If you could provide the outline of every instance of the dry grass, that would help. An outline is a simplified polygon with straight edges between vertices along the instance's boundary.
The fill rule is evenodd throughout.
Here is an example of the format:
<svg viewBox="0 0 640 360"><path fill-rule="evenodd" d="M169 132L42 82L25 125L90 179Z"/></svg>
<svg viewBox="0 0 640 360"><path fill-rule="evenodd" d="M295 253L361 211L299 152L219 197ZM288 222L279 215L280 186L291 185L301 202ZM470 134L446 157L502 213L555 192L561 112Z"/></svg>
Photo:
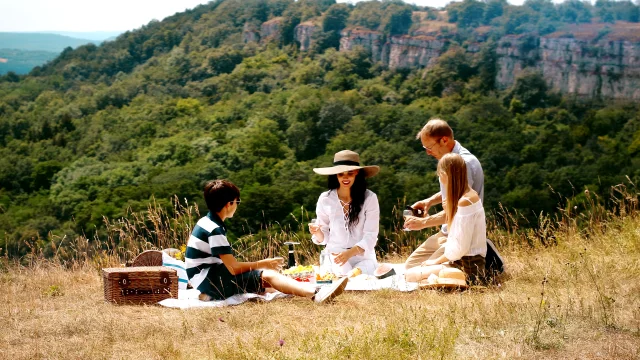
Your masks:
<svg viewBox="0 0 640 360"><path fill-rule="evenodd" d="M502 221L491 224L491 237L500 243L509 268L499 287L460 293L442 293L431 291L404 293L390 291L345 293L332 305L318 306L306 299L286 299L264 304L254 303L219 309L177 310L151 306L116 306L104 303L99 268L105 262L116 262L122 253L108 249L101 253L96 250L74 260L44 260L35 254L25 267L6 257L0 259L0 319L0 359L84 359L91 358L126 359L387 359L479 358L638 359L640 355L640 221L637 209L637 195L613 191L613 210L604 211L598 199L588 194L581 202L571 203L556 218L541 216L539 227L526 231L519 229L517 213L502 212ZM175 223L176 229L166 225L164 233L156 230L156 243L171 243L171 233L177 237L188 229L190 207L185 207L153 226ZM127 236L142 236L144 227L130 221L121 223L121 242L126 243ZM272 251L271 245L250 251L254 257ZM390 234L406 245L411 239L402 238L403 234ZM280 234L270 234L271 242L281 241Z"/></svg>
<svg viewBox="0 0 640 360"><path fill-rule="evenodd" d="M568 35L572 35L574 39L583 40L591 40L595 38L599 38L599 32L608 27L609 31L602 38L602 40L615 41L625 41L636 42L640 41L640 24L621 21L618 21L613 24L605 23L577 24L565 25L557 31L551 34L545 36L545 37L552 38L565 37Z"/></svg>
<svg viewBox="0 0 640 360"><path fill-rule="evenodd" d="M347 293L330 306L317 306L306 299L285 299L266 304L247 304L230 308L183 311L157 307L115 306L103 303L101 279L97 271L90 267L67 269L43 262L31 268L12 266L0 276L0 313L7 314L0 322L4 330L0 336L0 359L58 358L124 358L131 359L218 358L225 359L248 358L318 359L325 358L390 359L417 358L611 358L632 359L640 356L640 255L640 220L627 218L601 236L587 240L578 238L562 240L561 245L544 249L512 251L506 253L510 279L503 281L501 286L484 291L446 294L422 290L410 294L388 291L365 293Z"/></svg>

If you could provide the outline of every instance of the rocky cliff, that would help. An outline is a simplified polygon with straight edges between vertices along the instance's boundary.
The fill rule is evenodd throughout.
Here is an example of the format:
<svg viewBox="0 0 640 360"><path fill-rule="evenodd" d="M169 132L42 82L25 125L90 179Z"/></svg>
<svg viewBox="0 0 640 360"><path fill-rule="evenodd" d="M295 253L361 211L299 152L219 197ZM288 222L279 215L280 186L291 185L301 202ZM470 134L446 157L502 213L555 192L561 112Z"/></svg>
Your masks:
<svg viewBox="0 0 640 360"><path fill-rule="evenodd" d="M369 52L371 53L371 59L377 62L383 60L384 35L380 32L359 28L349 28L341 31L340 47L339 51L348 51L352 50L356 47L361 46Z"/></svg>
<svg viewBox="0 0 640 360"><path fill-rule="evenodd" d="M308 21L300 24L294 29L295 35L295 39L300 45L300 51L308 51L311 47L313 43L313 35L316 31L320 31L321 27L312 21Z"/></svg>
<svg viewBox="0 0 640 360"><path fill-rule="evenodd" d="M389 39L389 49L388 64L389 68L418 68L429 67L435 64L439 56L443 53L445 46L445 42L432 36L394 36Z"/></svg>
<svg viewBox="0 0 640 360"><path fill-rule="evenodd" d="M258 42L260 41L260 34L256 26L253 25L249 23L245 23L243 28L242 39L243 43Z"/></svg>
<svg viewBox="0 0 640 360"><path fill-rule="evenodd" d="M543 37L524 36L518 37L513 36L503 38L498 45L498 72L496 82L501 89L511 86L519 74L526 68L533 69L541 73L550 87L560 92L587 97L600 97L616 99L640 99L640 42L618 39L587 39L560 37L556 34Z"/></svg>
<svg viewBox="0 0 640 360"><path fill-rule="evenodd" d="M417 68L428 67L434 64L436 60L442 53L445 46L445 42L434 37L422 35L418 36L394 36L385 41L385 36L380 32L357 28L346 29L341 32L340 51L348 51L357 46L361 46L371 53L371 57L373 61L379 61L391 68Z"/></svg>
<svg viewBox="0 0 640 360"><path fill-rule="evenodd" d="M260 37L262 41L279 40L280 36L280 31L283 19L280 17L276 17L266 22L261 25L260 33Z"/></svg>
<svg viewBox="0 0 640 360"><path fill-rule="evenodd" d="M588 97L600 97L616 99L640 99L640 24L618 23L612 25L596 24L581 25L541 37L534 35L507 35L500 39L496 50L498 67L496 83L499 88L508 88L525 69L531 69L542 74L550 87L562 93ZM401 68L427 68L435 64L438 58L447 48L447 42L430 28L424 26L420 35L387 37L381 32L360 28L348 28L341 31L340 51L349 51L360 46L370 52L372 61L383 63L392 69ZM308 51L313 44L313 34L321 29L316 20L298 24L295 30L295 38L300 44L300 51ZM274 19L262 25L259 36L254 28L245 26L243 37L247 41L264 40L278 33L281 19ZM478 52L488 37L490 26L476 29L474 38L467 44L467 51L471 53Z"/></svg>

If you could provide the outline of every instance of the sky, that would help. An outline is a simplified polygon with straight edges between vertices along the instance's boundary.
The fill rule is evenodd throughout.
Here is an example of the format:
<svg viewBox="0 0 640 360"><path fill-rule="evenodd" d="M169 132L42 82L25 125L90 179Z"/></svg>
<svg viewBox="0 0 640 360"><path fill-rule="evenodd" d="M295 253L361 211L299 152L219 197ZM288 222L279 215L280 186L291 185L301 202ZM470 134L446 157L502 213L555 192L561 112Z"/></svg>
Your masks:
<svg viewBox="0 0 640 360"><path fill-rule="evenodd" d="M161 20L166 17L201 4L207 4L209 0L112 0L108 1L80 0L0 0L0 32L26 32L49 31L85 32L102 31L123 31L136 29L146 24L153 19ZM445 5L451 0L404 0L409 3L414 3L421 6L431 6L440 7ZM522 4L524 0L508 0L513 4ZM338 2L356 2L358 1L338 0Z"/></svg>

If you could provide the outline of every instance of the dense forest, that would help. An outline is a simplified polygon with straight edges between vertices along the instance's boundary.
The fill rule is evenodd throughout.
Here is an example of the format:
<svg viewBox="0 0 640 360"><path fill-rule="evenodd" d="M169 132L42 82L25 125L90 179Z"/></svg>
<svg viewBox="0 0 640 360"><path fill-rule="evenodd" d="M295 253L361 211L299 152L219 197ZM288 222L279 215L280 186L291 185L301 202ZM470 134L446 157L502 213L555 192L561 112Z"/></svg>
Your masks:
<svg viewBox="0 0 640 360"><path fill-rule="evenodd" d="M359 152L364 163L381 165L381 173L369 182L370 188L379 195L384 231L392 231L399 217L393 208L423 198L438 190L435 161L426 155L415 135L428 119L439 117L451 123L457 140L479 157L485 172L485 207L490 210L502 207L516 209L534 224L540 213L553 213L568 200L583 197L585 188L606 198L612 185L640 179L640 105L630 102L578 98L552 92L541 75L533 71L520 75L510 89L496 90L496 38L505 34L545 33L569 24L596 22L639 22L639 7L631 2L596 1L595 5L575 0L557 4L547 0L528 0L520 7L498 0L453 2L444 9L423 8L396 1L337 4L331 0L219 0L120 35L115 41L65 50L56 59L24 76L8 73L0 79L0 255L10 243L24 254L35 240L44 244L54 236L100 233L104 227L103 217L116 218L126 215L128 209L142 212L153 199L169 209L173 196L205 208L200 192L206 179L228 178L242 189L242 203L230 226L232 237L259 232L269 223L272 229L296 227L302 215L312 217L318 195L326 189L326 179L311 172L313 167L329 166L334 153L345 148ZM378 30L388 36L411 33L422 15L425 19L452 25L439 27L437 36L447 40L447 49L434 65L426 68L391 70L372 60L366 50L338 51L340 30L355 26ZM245 43L241 37L246 24L259 24L277 17L283 20L277 37L258 43ZM309 51L301 51L294 35L296 25L311 20L322 27ZM489 27L489 38L475 54L463 51L476 27Z"/></svg>

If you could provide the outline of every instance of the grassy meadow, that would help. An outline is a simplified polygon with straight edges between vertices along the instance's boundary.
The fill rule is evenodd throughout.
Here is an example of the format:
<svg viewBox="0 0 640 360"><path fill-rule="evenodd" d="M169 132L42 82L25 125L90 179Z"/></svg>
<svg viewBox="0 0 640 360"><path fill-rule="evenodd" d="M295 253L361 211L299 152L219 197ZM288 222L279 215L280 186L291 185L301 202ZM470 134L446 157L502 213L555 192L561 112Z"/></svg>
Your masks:
<svg viewBox="0 0 640 360"><path fill-rule="evenodd" d="M113 234L120 230L120 250L92 248L92 241L85 239L56 250L54 258L46 259L39 255L37 249L20 263L7 257L0 261L0 316L0 359L413 359L494 359L498 358L567 359L639 359L640 354L640 220L637 209L637 194L617 197L612 210L607 211L594 200L590 211L573 215L570 206L557 217L541 217L538 227L526 230L517 226L517 214L502 213L502 220L490 223L490 236L500 247L507 263L507 272L495 286L463 292L445 293L424 290L408 293L390 291L345 293L332 304L319 306L306 299L294 298L215 309L180 310L151 306L114 306L104 302L100 267L115 265L135 249L124 250L126 234L132 247L136 236L148 236L151 232L167 241L180 238L188 230L194 208L182 207L171 216L160 214L151 206L145 218L121 220L110 223ZM244 239L251 252L248 257L270 254L270 245L250 248L251 239ZM408 242L401 254L388 255L387 261L401 262L410 246ZM283 240L274 235L269 243Z"/></svg>

